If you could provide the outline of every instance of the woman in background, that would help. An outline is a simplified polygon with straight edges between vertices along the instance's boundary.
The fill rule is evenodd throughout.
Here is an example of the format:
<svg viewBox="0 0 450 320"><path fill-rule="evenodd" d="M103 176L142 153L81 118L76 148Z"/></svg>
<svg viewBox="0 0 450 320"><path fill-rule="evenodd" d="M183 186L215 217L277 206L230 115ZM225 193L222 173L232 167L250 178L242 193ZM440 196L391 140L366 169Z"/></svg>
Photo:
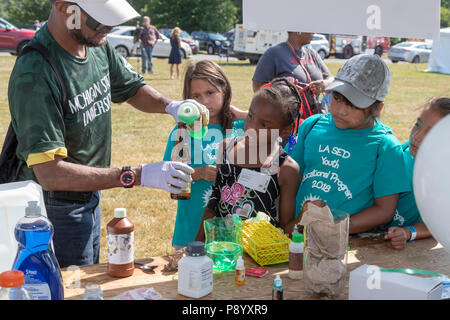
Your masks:
<svg viewBox="0 0 450 320"><path fill-rule="evenodd" d="M181 55L180 51L181 45L181 40L179 36L182 30L178 27L176 27L172 30L171 35L170 41L171 47L171 51L169 56L170 72L170 79L174 79L173 72L173 68L176 64L177 79L180 79L179 65L181 64Z"/></svg>

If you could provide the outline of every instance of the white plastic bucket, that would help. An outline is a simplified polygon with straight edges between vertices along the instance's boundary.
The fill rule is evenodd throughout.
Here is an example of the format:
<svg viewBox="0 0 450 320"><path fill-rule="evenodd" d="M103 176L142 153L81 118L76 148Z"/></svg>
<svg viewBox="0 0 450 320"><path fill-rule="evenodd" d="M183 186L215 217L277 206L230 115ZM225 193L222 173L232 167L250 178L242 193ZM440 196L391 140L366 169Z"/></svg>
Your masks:
<svg viewBox="0 0 450 320"><path fill-rule="evenodd" d="M41 186L33 181L30 180L4 184L0 184L0 272L11 270L17 250L17 242L14 235L14 231L17 221L25 215L25 209L28 205L28 201L38 201L38 204L41 208L41 214L47 216L44 202L43 193Z"/></svg>

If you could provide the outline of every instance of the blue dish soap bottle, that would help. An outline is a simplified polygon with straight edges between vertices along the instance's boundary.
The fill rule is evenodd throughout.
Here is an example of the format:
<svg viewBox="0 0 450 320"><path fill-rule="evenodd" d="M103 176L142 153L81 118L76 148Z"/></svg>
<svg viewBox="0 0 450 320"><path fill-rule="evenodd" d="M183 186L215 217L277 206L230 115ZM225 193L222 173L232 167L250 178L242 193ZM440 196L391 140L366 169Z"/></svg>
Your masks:
<svg viewBox="0 0 450 320"><path fill-rule="evenodd" d="M15 227L15 237L18 242L18 251L13 266L13 270L21 270L25 276L25 283L24 287L29 291L34 300L64 300L64 292L60 268L52 248L50 244L53 236L53 226L47 218L41 215L41 209L38 205L38 201L29 201L25 211L25 216L18 221Z"/></svg>

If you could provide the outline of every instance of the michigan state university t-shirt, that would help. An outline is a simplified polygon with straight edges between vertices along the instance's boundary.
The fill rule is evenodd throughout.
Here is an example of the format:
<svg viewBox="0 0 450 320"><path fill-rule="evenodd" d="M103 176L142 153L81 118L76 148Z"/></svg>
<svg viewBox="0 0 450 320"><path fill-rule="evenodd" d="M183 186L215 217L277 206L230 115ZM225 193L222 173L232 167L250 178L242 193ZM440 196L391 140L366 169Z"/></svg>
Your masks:
<svg viewBox="0 0 450 320"><path fill-rule="evenodd" d="M198 230L204 211L212 192L212 187L215 181L208 181L202 179L191 182L191 198L188 200L179 200L177 206L177 212L173 237L172 242L173 246L186 246L189 242L194 240ZM208 165L216 165L216 159L218 150L223 139L232 136L240 136L244 135L244 120L233 122L233 127L230 131L223 134L221 124L208 125L208 131L203 139L193 139L189 137L192 168ZM164 161L170 161L172 152L177 138L177 129L175 126L169 137L164 156Z"/></svg>
<svg viewBox="0 0 450 320"><path fill-rule="evenodd" d="M134 96L139 88L145 84L143 77L138 74L125 59L118 55L110 45L86 48L86 58L78 58L71 55L56 42L45 25L36 33L35 38L48 49L60 70L67 90L69 108L63 109L61 88L55 73L39 52L33 51L19 58L16 63L10 78L8 95L13 126L18 138L17 152L21 167L20 179L36 179L30 166L54 159L55 154L61 156L68 162L99 167L106 167L110 166L111 150L111 101L117 103L123 102Z"/></svg>
<svg viewBox="0 0 450 320"><path fill-rule="evenodd" d="M331 114L311 116L302 123L299 129L298 140L290 156L299 163L302 179L296 200L298 216L305 201L320 199L326 202L331 209L337 209L345 211L352 215L374 205L374 199L398 193L410 191L411 187L406 175L401 145L388 127L384 125L377 119L373 127L358 130L337 128Z"/></svg>

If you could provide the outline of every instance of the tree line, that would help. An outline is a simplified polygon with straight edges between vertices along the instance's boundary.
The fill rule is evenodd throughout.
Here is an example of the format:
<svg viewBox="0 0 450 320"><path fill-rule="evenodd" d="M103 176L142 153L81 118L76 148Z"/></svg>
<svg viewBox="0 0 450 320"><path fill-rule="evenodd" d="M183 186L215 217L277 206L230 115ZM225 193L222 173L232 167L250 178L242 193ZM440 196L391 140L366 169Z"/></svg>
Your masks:
<svg viewBox="0 0 450 320"><path fill-rule="evenodd" d="M156 27L160 28L167 27L171 28L177 26L189 32L197 30L213 31L223 33L233 28L236 23L242 23L242 0L128 0L131 5L143 16L149 16ZM0 0L0 16L6 19L18 27L26 27L30 28L33 24L34 20L44 21L48 18L51 6L50 0ZM441 28L450 27L450 0L441 0ZM137 19L126 24L133 25L140 19Z"/></svg>
<svg viewBox="0 0 450 320"><path fill-rule="evenodd" d="M142 16L150 16L152 24L159 28L178 26L189 32L197 30L213 31L223 33L233 28L235 24L242 22L242 0L127 0ZM0 0L0 17L2 17L18 27L31 27L35 20L43 21L47 21L51 8L51 4L50 0ZM139 19L125 23L129 25L134 25Z"/></svg>

